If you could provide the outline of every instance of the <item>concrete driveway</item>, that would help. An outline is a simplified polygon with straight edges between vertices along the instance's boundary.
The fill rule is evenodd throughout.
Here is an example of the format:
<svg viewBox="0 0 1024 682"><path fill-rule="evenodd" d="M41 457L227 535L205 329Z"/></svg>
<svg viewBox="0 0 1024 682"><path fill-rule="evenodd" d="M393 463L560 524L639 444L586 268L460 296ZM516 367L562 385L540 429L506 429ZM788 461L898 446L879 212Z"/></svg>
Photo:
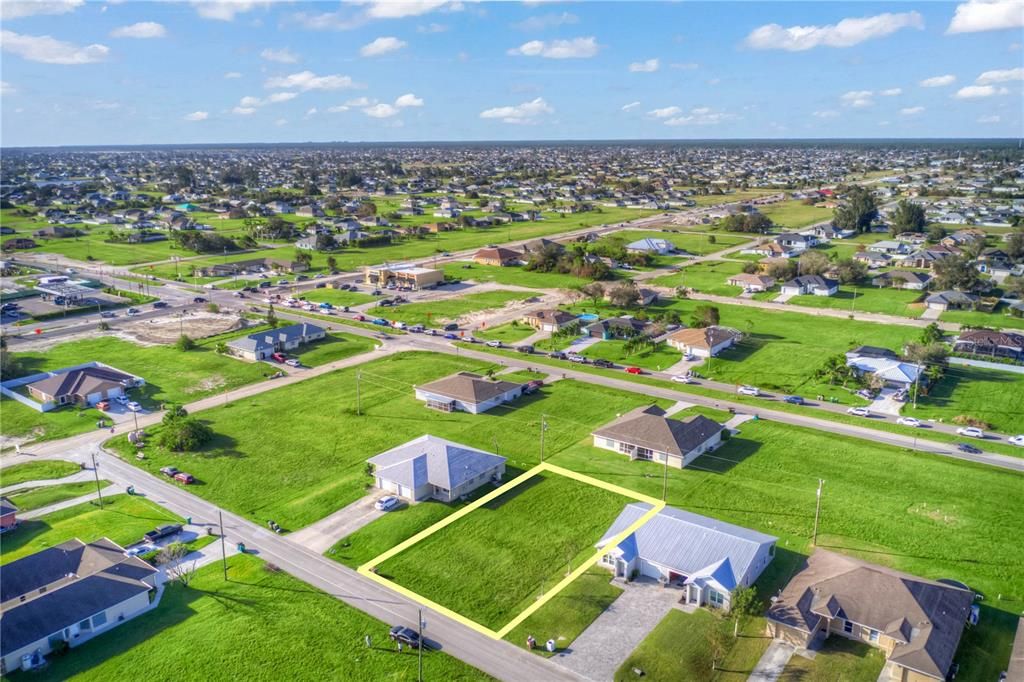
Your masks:
<svg viewBox="0 0 1024 682"><path fill-rule="evenodd" d="M774 640L762 656L749 677L747 682L774 682L779 679L790 659L795 652L795 648L791 644L778 640Z"/></svg>
<svg viewBox="0 0 1024 682"><path fill-rule="evenodd" d="M306 527L294 532L288 536L290 540L318 553L323 554L340 539L358 530L386 513L374 509L374 501L386 494L380 491L375 491L346 506L332 514Z"/></svg>

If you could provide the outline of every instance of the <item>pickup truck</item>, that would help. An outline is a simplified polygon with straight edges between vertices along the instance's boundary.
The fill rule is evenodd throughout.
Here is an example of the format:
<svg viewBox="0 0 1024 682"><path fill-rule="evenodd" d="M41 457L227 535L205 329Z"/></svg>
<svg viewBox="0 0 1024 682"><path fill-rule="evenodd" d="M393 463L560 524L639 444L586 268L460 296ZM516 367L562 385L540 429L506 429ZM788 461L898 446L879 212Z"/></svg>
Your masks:
<svg viewBox="0 0 1024 682"><path fill-rule="evenodd" d="M154 542L165 537L171 536L181 532L183 528L183 526L179 524L165 524L145 533L142 540L144 542Z"/></svg>

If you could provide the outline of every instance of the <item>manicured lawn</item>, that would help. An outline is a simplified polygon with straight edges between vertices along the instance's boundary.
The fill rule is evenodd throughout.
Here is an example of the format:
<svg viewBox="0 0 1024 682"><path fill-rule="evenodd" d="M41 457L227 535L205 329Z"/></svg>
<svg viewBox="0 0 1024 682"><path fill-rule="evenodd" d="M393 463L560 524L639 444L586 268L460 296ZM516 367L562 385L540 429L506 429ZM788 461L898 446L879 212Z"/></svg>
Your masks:
<svg viewBox="0 0 1024 682"><path fill-rule="evenodd" d="M308 291L303 294L304 298L310 301L319 303L326 302L338 307L345 306L355 306L374 301L377 298L369 294L339 289L323 288L325 289L315 289Z"/></svg>
<svg viewBox="0 0 1024 682"><path fill-rule="evenodd" d="M343 359L372 350L376 345L373 340L361 336L339 332L331 332L323 339L297 349L299 352L293 354L304 366L314 367Z"/></svg>
<svg viewBox="0 0 1024 682"><path fill-rule="evenodd" d="M795 296L789 299L788 304L819 308L830 308L856 312L868 312L917 318L924 312L924 305L915 303L924 296L923 292L890 288L866 287L854 287L843 284L836 295L828 297L824 296L805 295Z"/></svg>
<svg viewBox="0 0 1024 682"><path fill-rule="evenodd" d="M29 489L6 496L23 512L38 509L86 495L95 494L96 490L96 481L81 481L83 482L59 484ZM109 484L104 480L100 480L99 484L101 490Z"/></svg>
<svg viewBox="0 0 1024 682"><path fill-rule="evenodd" d="M569 288L581 286L587 284L590 280L569 274L536 272L526 270L521 266L510 266L506 267L483 265L471 262L453 262L444 264L442 268L445 273L446 277L464 280L471 280L478 283L495 282L500 284L549 289L556 288Z"/></svg>
<svg viewBox="0 0 1024 682"><path fill-rule="evenodd" d="M789 200L759 207L760 212L770 218L776 225L790 229L797 229L832 219L833 213L832 209L804 205L802 200Z"/></svg>
<svg viewBox="0 0 1024 682"><path fill-rule="evenodd" d="M742 287L726 284L729 278L743 272L743 263L732 261L705 261L681 268L675 273L657 278L651 281L654 286L677 287L684 286L704 293L723 296L735 296L743 291Z"/></svg>
<svg viewBox="0 0 1024 682"><path fill-rule="evenodd" d="M801 656L793 656L779 679L782 682L876 682L885 662L885 656L881 650L864 643L852 641L839 636L830 636L817 652L813 661Z"/></svg>
<svg viewBox="0 0 1024 682"><path fill-rule="evenodd" d="M516 322L503 324L496 327L476 329L473 333L474 337L489 340L499 340L507 344L514 344L536 333L536 330L525 324Z"/></svg>
<svg viewBox="0 0 1024 682"><path fill-rule="evenodd" d="M218 434L212 443L195 453L170 453L148 444L146 461L129 460L151 472L170 464L194 474L199 482L190 491L263 524L272 517L287 530L301 528L364 496L371 481L364 460L427 433L509 457L508 465L524 470L539 462L540 415L547 415L546 452L552 454L579 441L598 425L651 400L639 394L619 392L562 380L516 401L511 407L495 408L482 415L434 412L415 399L413 387L461 370L482 372L499 366L440 354L402 353L326 374L198 414ZM111 442L125 454L135 452L120 435ZM360 394L361 417L356 414L356 373L361 373Z"/></svg>
<svg viewBox="0 0 1024 682"><path fill-rule="evenodd" d="M11 436L27 437L35 441L52 440L78 434L95 428L98 421L104 417L103 413L93 409L80 410L74 406L43 413L4 396L0 400L0 411L2 415L0 422L0 430L4 435Z"/></svg>
<svg viewBox="0 0 1024 682"><path fill-rule="evenodd" d="M21 463L0 469L0 486L5 487L23 483L28 481L58 479L80 471L80 467L75 463L62 460L40 460Z"/></svg>
<svg viewBox="0 0 1024 682"><path fill-rule="evenodd" d="M130 265L168 259L175 255L186 257L196 255L192 252L180 249L173 249L171 240L139 244L117 243L109 243L105 241L110 230L103 228L94 228L85 237L39 240L39 247L29 251L56 254L81 261L92 259L116 266Z"/></svg>
<svg viewBox="0 0 1024 682"><path fill-rule="evenodd" d="M708 644L708 632L715 628L719 629L731 640L732 631L731 624L706 609L701 609L692 614L672 609L622 664L615 675L615 681L652 680L715 680ZM635 667L645 674L641 677L633 673Z"/></svg>
<svg viewBox="0 0 1024 682"><path fill-rule="evenodd" d="M182 523L182 519L142 497L120 494L104 498L102 508L96 502L88 502L54 512L36 519L22 520L17 530L0 536L0 565L41 550L75 538L87 543L106 536L123 547L139 541L144 533L161 524L172 522Z"/></svg>
<svg viewBox="0 0 1024 682"><path fill-rule="evenodd" d="M1004 328L1016 330L1024 329L1024 317L1018 317L1004 313L1005 306L1000 305L991 313L976 311L947 311L940 314L939 320L971 326L981 326L999 329Z"/></svg>
<svg viewBox="0 0 1024 682"><path fill-rule="evenodd" d="M665 231L625 230L604 238L622 240L626 243L630 243L644 239L663 239L671 242L680 250L695 255L704 255L726 249L752 240L752 237L722 233L711 234Z"/></svg>
<svg viewBox="0 0 1024 682"><path fill-rule="evenodd" d="M917 410L910 406L904 408L903 413L923 419L934 418L949 422L958 415L966 415L984 420L1000 431L1013 435L1024 432L1024 375L1007 371L954 365L947 368L945 376L923 396L919 398Z"/></svg>
<svg viewBox="0 0 1024 682"><path fill-rule="evenodd" d="M602 358L626 366L636 366L645 369L658 371L665 370L682 360L682 353L664 343L658 345L654 350L646 349L627 355L625 348L626 341L616 340L598 341L581 352L586 357L592 359Z"/></svg>
<svg viewBox="0 0 1024 682"><path fill-rule="evenodd" d="M510 302L524 300L531 296L522 292L498 290L464 295L442 300L402 305L396 307L379 309L379 314L390 321L402 321L410 325L419 324L434 326L443 321L452 321L468 314L490 309L500 309Z"/></svg>
<svg viewBox="0 0 1024 682"><path fill-rule="evenodd" d="M575 569L582 559L593 554L593 546L629 500L621 495L555 474L543 473L533 478L424 539L378 566L379 574L496 631L522 611L541 590L553 587L564 575L570 562Z"/></svg>
<svg viewBox="0 0 1024 682"><path fill-rule="evenodd" d="M698 207L711 206L728 203L747 201L768 194L774 193L774 190L760 189L754 190L739 190L724 194L691 195L687 198L694 201Z"/></svg>
<svg viewBox="0 0 1024 682"><path fill-rule="evenodd" d="M49 666L40 671L12 676L16 680L96 680L135 679L142 670L151 679L177 679L234 680L246 678L303 680L326 676L355 680L413 681L417 679L417 655L411 649L400 655L386 638L389 624L377 620L251 556L241 555L229 558L229 581L224 582L219 564L201 568L188 588L176 583L167 587L158 608L73 650L69 655L51 660ZM485 680L489 677L443 652L427 650L422 657L425 680ZM374 648L366 649L364 636L371 635Z"/></svg>

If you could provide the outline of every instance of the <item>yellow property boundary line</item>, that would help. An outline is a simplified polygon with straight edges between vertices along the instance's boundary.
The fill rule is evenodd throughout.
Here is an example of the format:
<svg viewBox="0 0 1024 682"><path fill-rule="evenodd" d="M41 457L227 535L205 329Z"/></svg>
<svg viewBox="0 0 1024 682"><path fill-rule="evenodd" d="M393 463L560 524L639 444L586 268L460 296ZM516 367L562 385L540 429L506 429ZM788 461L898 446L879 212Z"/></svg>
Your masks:
<svg viewBox="0 0 1024 682"><path fill-rule="evenodd" d="M360 574L416 602L494 639L500 639L558 594L588 569L597 563L605 553L606 549L598 550L550 590L499 630L495 631L394 582L377 574L374 568L389 559L530 479L544 472L554 473L652 505L652 509L620 533L609 540L606 546L616 546L648 521L665 507L665 502L616 485L547 463L541 463L511 481L376 557L358 568Z"/></svg>

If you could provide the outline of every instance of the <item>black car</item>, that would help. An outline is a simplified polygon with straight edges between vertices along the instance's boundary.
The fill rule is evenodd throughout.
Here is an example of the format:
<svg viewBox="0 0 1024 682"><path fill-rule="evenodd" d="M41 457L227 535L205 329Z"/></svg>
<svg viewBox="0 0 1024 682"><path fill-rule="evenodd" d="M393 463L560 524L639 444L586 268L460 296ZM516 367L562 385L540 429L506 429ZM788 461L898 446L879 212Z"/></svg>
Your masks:
<svg viewBox="0 0 1024 682"><path fill-rule="evenodd" d="M389 634L389 638L393 641L401 643L415 649L420 647L420 642L419 633L413 629L405 626L396 625L391 627Z"/></svg>
<svg viewBox="0 0 1024 682"><path fill-rule="evenodd" d="M457 331L459 328L457 324L455 323L448 323L450 324L446 324L443 328L444 331Z"/></svg>
<svg viewBox="0 0 1024 682"><path fill-rule="evenodd" d="M320 289L326 288L326 283L322 282L320 282L315 285L315 288Z"/></svg>
<svg viewBox="0 0 1024 682"><path fill-rule="evenodd" d="M804 405L804 399L800 396L794 395L784 396L784 402L791 404L800 405Z"/></svg>
<svg viewBox="0 0 1024 682"><path fill-rule="evenodd" d="M181 533L183 526L179 524L166 524L146 533L143 538L143 542L153 542L162 538Z"/></svg>
<svg viewBox="0 0 1024 682"><path fill-rule="evenodd" d="M534 353L534 347L531 345L521 345L516 348L517 352L525 354L530 354Z"/></svg>
<svg viewBox="0 0 1024 682"><path fill-rule="evenodd" d="M595 367L606 368L614 368L614 364L610 361L605 359L598 358L593 360L593 364Z"/></svg>
<svg viewBox="0 0 1024 682"><path fill-rule="evenodd" d="M155 309L159 309L168 307L168 303L162 301L158 301L153 303L153 308Z"/></svg>
<svg viewBox="0 0 1024 682"><path fill-rule="evenodd" d="M193 298L193 303L199 304L208 302L206 301L208 300L204 297L198 296Z"/></svg>
<svg viewBox="0 0 1024 682"><path fill-rule="evenodd" d="M962 442L958 442L954 444L959 451L971 454L981 454L982 450L971 444Z"/></svg>
<svg viewBox="0 0 1024 682"><path fill-rule="evenodd" d="M565 353L561 351L553 351L549 353L549 357L553 359L559 359L563 360L567 357Z"/></svg>

